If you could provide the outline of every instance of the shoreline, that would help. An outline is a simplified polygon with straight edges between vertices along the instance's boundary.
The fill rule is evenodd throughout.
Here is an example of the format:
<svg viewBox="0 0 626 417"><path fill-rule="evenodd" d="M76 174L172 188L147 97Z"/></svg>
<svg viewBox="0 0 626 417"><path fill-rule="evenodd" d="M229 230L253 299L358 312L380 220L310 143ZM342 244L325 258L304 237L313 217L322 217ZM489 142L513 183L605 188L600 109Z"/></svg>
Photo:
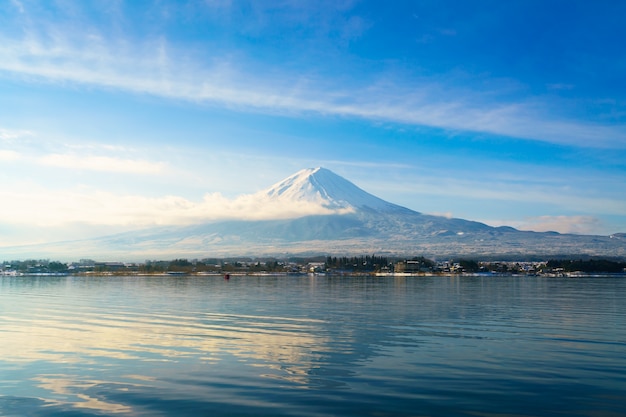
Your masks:
<svg viewBox="0 0 626 417"><path fill-rule="evenodd" d="M406 278L417 277L479 277L484 278L513 277L571 278L594 277L605 277L626 278L626 272L621 273L605 272L581 272L537 273L528 274L512 273L431 273L427 272L419 273L353 273L349 272L341 273L308 273L286 272L217 272L213 273L203 272L166 272L150 273L126 271L124 272L90 272L68 273L12 273L0 272L0 277L113 277L117 276L138 277L219 277L223 278L227 275L231 277L273 277L277 276L308 277L312 278L317 277L343 278L372 277Z"/></svg>

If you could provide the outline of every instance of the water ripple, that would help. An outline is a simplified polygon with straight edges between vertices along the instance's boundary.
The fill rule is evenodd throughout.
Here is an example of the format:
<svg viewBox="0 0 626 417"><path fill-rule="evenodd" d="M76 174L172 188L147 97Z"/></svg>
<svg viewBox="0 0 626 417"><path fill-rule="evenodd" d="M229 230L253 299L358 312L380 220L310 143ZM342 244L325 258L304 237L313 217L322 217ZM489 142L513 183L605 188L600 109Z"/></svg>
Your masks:
<svg viewBox="0 0 626 417"><path fill-rule="evenodd" d="M626 315L621 301L626 293L626 280L602 278L568 280L536 278L427 278L423 279L235 277L228 282L214 278L129 277L79 278L1 277L0 282L0 410L2 416L108 415L149 416L244 415L399 415L525 415L626 414L626 360L623 354L626 347Z"/></svg>

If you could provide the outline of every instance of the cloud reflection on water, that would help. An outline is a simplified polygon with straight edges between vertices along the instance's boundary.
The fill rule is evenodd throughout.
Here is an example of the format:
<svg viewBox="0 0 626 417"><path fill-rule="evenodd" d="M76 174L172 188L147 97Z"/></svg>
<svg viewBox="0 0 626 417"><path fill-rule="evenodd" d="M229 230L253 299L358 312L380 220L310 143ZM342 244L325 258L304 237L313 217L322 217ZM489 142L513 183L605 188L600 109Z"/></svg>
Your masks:
<svg viewBox="0 0 626 417"><path fill-rule="evenodd" d="M325 323L319 320L209 313L197 314L184 313L180 314L117 312L112 308L107 312L97 308L56 304L52 298L34 300L32 307L22 305L19 310L3 314L0 329L3 334L3 341L0 345L0 368L10 364L22 368L40 388L48 392L40 398L52 406L84 408L110 413L131 413L129 406L109 401L89 393L90 389L106 383L111 391L121 390L119 375L127 375L126 379L150 385L161 384L173 367L187 367L191 364L206 364L209 372L216 363L227 362L222 367L234 360L245 364L249 372L257 377L278 379L298 385L307 385L312 371L329 351L329 339L320 328ZM145 362L155 362L147 367Z"/></svg>
<svg viewBox="0 0 626 417"><path fill-rule="evenodd" d="M89 364L102 359L153 361L176 361L184 357L200 355L208 360L219 360L219 355L226 351L240 357L271 362L301 364L310 362L312 350L323 351L328 339L316 335L317 325L310 321L278 323L276 318L272 323L262 321L259 317L254 318L220 315L213 317L206 315L202 318L165 316L128 318L111 316L105 317L84 316L80 319L65 317L62 311L56 316L23 318L3 317L2 332L7 336L0 347L0 355L4 361L19 362L50 361L60 363L74 363ZM220 322L231 321L232 325L216 323L215 319Z"/></svg>
<svg viewBox="0 0 626 417"><path fill-rule="evenodd" d="M132 412L132 408L126 405L109 402L88 394L89 389L104 384L110 385L112 382L101 381L81 380L81 378L75 375L42 375L32 379L38 383L38 387L47 390L55 396L62 399L41 398L50 406L68 406L85 409L97 410L115 414ZM117 389L125 389L122 385Z"/></svg>

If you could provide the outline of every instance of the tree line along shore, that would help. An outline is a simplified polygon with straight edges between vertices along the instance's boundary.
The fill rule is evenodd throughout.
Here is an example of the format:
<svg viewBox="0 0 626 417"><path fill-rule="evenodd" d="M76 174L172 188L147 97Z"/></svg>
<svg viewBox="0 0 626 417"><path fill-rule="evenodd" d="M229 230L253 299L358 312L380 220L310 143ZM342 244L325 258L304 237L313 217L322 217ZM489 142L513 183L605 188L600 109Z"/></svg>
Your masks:
<svg viewBox="0 0 626 417"><path fill-rule="evenodd" d="M87 259L67 263L42 259L4 261L0 266L0 275L82 275L139 274L143 275L162 274L298 274L308 273L349 275L388 274L404 275L493 274L505 274L558 276L568 274L588 274L599 273L626 274L626 261L594 258L584 259L553 259L546 261L480 261L469 259L458 259L438 261L421 256L409 258L395 258L373 255L362 256L323 256L282 259L268 258L217 258L191 259L179 258L167 261L159 260L149 260L141 263L111 262L104 262Z"/></svg>

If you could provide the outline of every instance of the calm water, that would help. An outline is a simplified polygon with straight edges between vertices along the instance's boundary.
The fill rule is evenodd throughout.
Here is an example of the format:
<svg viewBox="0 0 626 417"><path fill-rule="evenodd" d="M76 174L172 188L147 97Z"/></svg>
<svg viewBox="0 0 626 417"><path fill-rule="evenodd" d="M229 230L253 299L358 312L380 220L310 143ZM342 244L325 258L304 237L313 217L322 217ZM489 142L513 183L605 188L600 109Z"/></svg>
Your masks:
<svg viewBox="0 0 626 417"><path fill-rule="evenodd" d="M219 277L0 277L0 416L217 416L221 415L318 416L625 416L626 408L626 278L557 278L489 277L439 278L233 277L228 282Z"/></svg>

